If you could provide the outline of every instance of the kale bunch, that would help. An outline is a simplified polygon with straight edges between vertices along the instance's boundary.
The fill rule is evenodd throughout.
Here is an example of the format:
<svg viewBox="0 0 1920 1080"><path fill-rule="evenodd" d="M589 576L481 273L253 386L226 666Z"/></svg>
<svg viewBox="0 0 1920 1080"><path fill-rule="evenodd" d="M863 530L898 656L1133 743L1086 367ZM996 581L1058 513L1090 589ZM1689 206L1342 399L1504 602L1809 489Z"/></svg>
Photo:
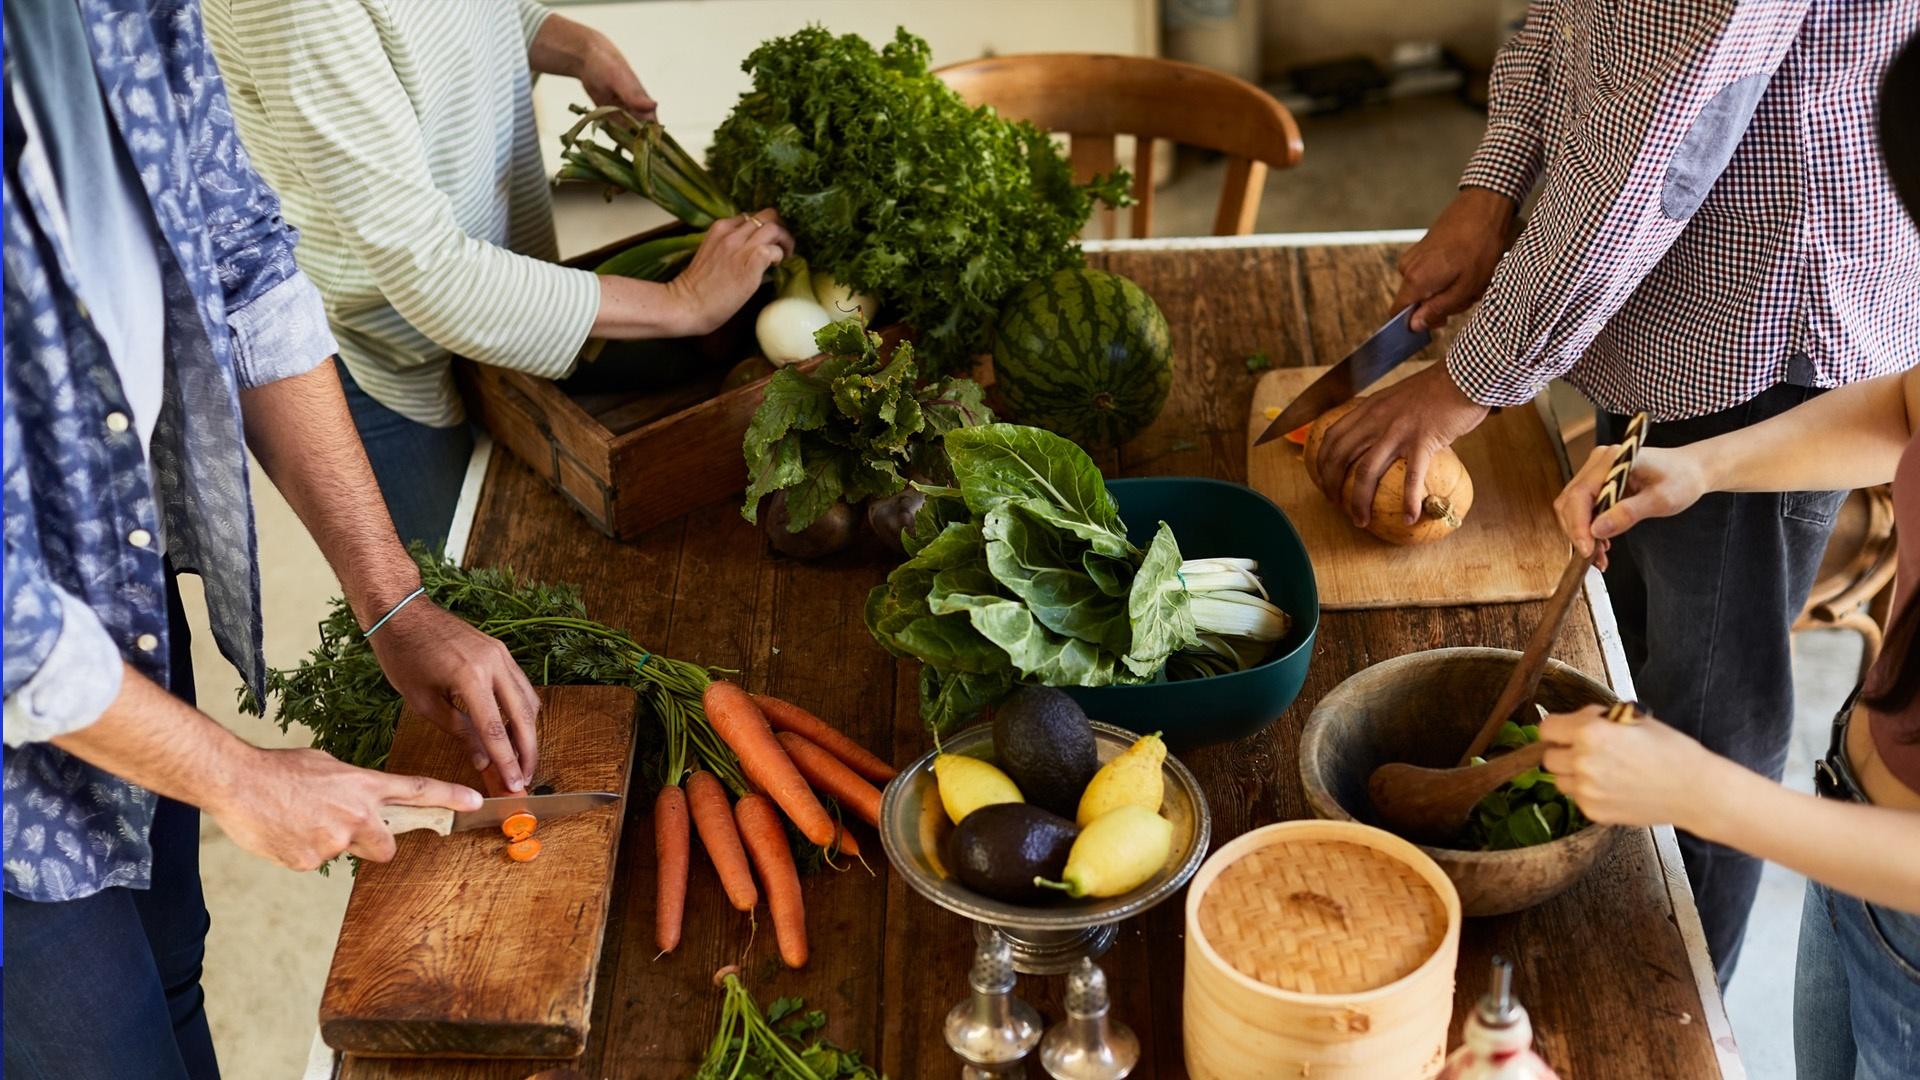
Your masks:
<svg viewBox="0 0 1920 1080"><path fill-rule="evenodd" d="M763 43L742 64L755 85L717 131L706 162L725 193L739 207L777 207L809 261L857 291L877 296L918 333L923 355L945 370L988 348L989 331L1003 297L1028 280L1084 263L1076 239L1097 199L1116 208L1129 202L1125 169L1075 185L1070 166L1049 136L1028 123L1002 119L991 108L972 108L930 72L927 42L902 29L879 52L857 35L838 36L815 26Z"/></svg>

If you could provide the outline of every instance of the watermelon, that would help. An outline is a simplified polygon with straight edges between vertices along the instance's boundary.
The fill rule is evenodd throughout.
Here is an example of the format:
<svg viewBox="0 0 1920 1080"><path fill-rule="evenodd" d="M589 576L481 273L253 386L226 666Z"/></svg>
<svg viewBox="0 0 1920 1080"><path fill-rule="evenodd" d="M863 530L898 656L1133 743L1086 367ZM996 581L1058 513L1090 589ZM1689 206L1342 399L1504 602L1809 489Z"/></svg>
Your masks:
<svg viewBox="0 0 1920 1080"><path fill-rule="evenodd" d="M1173 362L1167 322L1151 298L1130 279L1104 271L1083 268L1061 270L1022 285L1004 302L994 330L993 355L996 386L1011 410L1024 422L1047 429L1085 446L1110 447L1124 443L1152 423L1162 410L1171 385Z"/></svg>

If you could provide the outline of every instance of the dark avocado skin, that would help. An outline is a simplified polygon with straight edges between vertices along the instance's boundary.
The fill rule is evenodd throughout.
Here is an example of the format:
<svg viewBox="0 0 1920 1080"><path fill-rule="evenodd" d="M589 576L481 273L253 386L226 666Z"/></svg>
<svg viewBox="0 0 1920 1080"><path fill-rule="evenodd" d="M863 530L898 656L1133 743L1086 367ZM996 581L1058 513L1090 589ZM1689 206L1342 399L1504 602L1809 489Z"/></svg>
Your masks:
<svg viewBox="0 0 1920 1080"><path fill-rule="evenodd" d="M1031 686L1019 688L996 708L992 728L996 762L1016 783L1028 802L1068 818L1074 817L1083 791L1099 767L1093 732L1086 714L1074 700L1057 689Z"/></svg>
<svg viewBox="0 0 1920 1080"><path fill-rule="evenodd" d="M1073 843L1079 831L1072 821L1028 804L1008 803L985 806L969 813L949 839L950 862L960 883L984 895L1009 902L1035 902L1059 895L1033 885L1036 875L1057 881L1063 872Z"/></svg>

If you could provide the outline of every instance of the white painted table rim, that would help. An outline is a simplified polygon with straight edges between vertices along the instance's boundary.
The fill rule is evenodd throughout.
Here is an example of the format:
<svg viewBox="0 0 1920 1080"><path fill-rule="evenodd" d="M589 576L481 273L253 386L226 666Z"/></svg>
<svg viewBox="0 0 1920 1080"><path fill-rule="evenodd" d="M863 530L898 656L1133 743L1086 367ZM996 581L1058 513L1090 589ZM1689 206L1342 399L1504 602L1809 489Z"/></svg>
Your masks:
<svg viewBox="0 0 1920 1080"><path fill-rule="evenodd" d="M1667 825L1650 829L1677 926L1685 942L1690 968L1706 1016L1682 1018L1681 1023L1705 1023L1712 1038L1723 1080L1745 1080L1747 1074L1725 1008L1673 829ZM1245 236L1088 240L1083 246L1087 252L1186 251L1413 243L1424 237L1424 229L1253 234ZM1589 570L1584 593L1597 633L1609 684L1622 699L1634 698L1633 681L1603 577L1597 570ZM446 548L449 559L463 561L493 449L491 437L479 434L455 510ZM316 1030L304 1080L329 1080L338 1070L338 1056L325 1046ZM1560 426L1546 394L1536 399L1561 460L1564 475L1570 475L1564 447L1559 440Z"/></svg>

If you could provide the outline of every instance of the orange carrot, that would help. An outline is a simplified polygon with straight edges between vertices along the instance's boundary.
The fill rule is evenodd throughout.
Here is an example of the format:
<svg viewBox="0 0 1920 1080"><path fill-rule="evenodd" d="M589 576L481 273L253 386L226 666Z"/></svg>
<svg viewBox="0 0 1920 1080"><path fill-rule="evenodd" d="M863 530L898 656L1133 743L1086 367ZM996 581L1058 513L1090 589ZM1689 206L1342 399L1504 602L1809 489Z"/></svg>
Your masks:
<svg viewBox="0 0 1920 1080"><path fill-rule="evenodd" d="M757 904L758 894L727 795L720 781L710 772L698 769L686 781L687 798L694 824L732 905L739 911L751 911Z"/></svg>
<svg viewBox="0 0 1920 1080"><path fill-rule="evenodd" d="M843 854L856 859L862 858L860 847L851 832L843 827L838 829L832 846L828 847L828 853L832 855Z"/></svg>
<svg viewBox="0 0 1920 1080"><path fill-rule="evenodd" d="M542 842L537 838L531 836L508 843L506 850L508 857L512 860L518 862L525 862L530 861L537 857L541 850Z"/></svg>
<svg viewBox="0 0 1920 1080"><path fill-rule="evenodd" d="M753 698L774 729L800 735L830 753L860 776L875 784L885 784L898 773L893 767L811 712L783 700L754 693Z"/></svg>
<svg viewBox="0 0 1920 1080"><path fill-rule="evenodd" d="M781 732L777 738L805 779L816 789L834 798L871 826L879 827L882 796L880 791L827 751L800 735L790 732Z"/></svg>
<svg viewBox="0 0 1920 1080"><path fill-rule="evenodd" d="M808 953L804 908L798 874L784 828L768 800L759 794L748 794L739 800L734 809L740 833L766 892L773 920L776 939L783 962L796 970L806 964Z"/></svg>
<svg viewBox="0 0 1920 1080"><path fill-rule="evenodd" d="M834 822L782 748L757 705L741 687L723 680L712 681L703 696L703 707L714 730L736 753L746 776L758 790L765 791L810 842L824 847L831 842L835 834Z"/></svg>
<svg viewBox="0 0 1920 1080"><path fill-rule="evenodd" d="M655 831L657 867L656 945L662 953L672 951L681 941L690 858L689 814L686 793L676 784L669 783L660 790L655 804Z"/></svg>
<svg viewBox="0 0 1920 1080"><path fill-rule="evenodd" d="M504 820L501 827L504 834L511 840L520 840L525 839L534 833L537 823L535 816L525 812L516 812Z"/></svg>

